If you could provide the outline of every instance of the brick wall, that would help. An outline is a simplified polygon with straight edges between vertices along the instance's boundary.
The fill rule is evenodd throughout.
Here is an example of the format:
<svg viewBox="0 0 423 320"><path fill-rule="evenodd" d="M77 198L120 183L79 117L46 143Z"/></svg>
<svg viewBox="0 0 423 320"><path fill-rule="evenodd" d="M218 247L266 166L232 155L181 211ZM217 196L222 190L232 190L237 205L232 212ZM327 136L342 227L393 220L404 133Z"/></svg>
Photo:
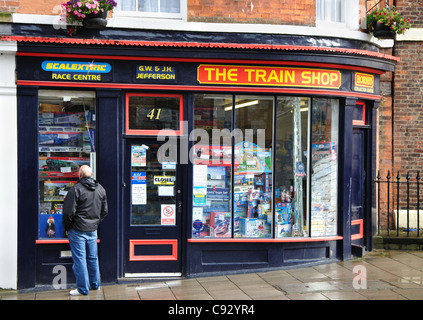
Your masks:
<svg viewBox="0 0 423 320"><path fill-rule="evenodd" d="M412 23L412 27L417 28L423 28L423 0L396 0L396 6L404 13L406 17L410 18Z"/></svg>
<svg viewBox="0 0 423 320"><path fill-rule="evenodd" d="M379 163L379 169L382 175L386 175L389 170L392 174L393 166L393 128L392 91L392 80L393 76L392 72L387 72L381 76L381 88L382 100L380 104L378 112L379 120L378 134L379 140L379 149L378 155L380 160Z"/></svg>
<svg viewBox="0 0 423 320"><path fill-rule="evenodd" d="M393 54L401 59L396 69L394 76L394 95L393 102L394 106L393 113L394 132L393 143L394 170L400 170L401 172L423 170L423 62L422 58L423 54L423 41L396 41ZM411 1L401 0L397 0L396 4L399 9L405 13L404 17L412 19L412 27L423 28L423 0L415 0Z"/></svg>
<svg viewBox="0 0 423 320"><path fill-rule="evenodd" d="M17 8L19 8L20 2L20 0L0 0L0 12L8 12L12 13L16 11Z"/></svg>
<svg viewBox="0 0 423 320"><path fill-rule="evenodd" d="M392 72L387 72L380 76L382 77L380 83L382 99L380 103L378 111L377 146L377 156L378 158L377 169L383 181L386 181L387 174L389 173L392 178L394 177L393 168L393 110L392 106L393 102L392 94L392 81L394 76ZM385 183L381 183L379 192L380 196L379 202L380 204L381 227L385 229L387 225L388 192L388 191ZM389 207L393 209L393 197L394 195L392 185L389 194ZM392 49L381 49L381 53L392 55ZM393 219L392 210L390 210L390 222Z"/></svg>
<svg viewBox="0 0 423 320"><path fill-rule="evenodd" d="M213 22L238 23L254 23L273 24L306 25L313 26L315 22L316 5L315 0L262 0L258 1L250 0L187 0L188 17L188 21ZM0 0L0 12L11 12L37 14L58 14L54 11L54 7L61 4L65 0L16 0L12 1L8 0Z"/></svg>
<svg viewBox="0 0 423 320"><path fill-rule="evenodd" d="M316 5L315 0L263 0L259 1L247 0L188 0L188 21L213 22L240 23L286 24L293 25L306 25L310 26L315 24Z"/></svg>
<svg viewBox="0 0 423 320"><path fill-rule="evenodd" d="M402 60L397 67L394 78L394 161L394 169L402 171L423 170L423 70L423 42L397 42L395 46L395 50L394 54Z"/></svg>
<svg viewBox="0 0 423 320"><path fill-rule="evenodd" d="M0 12L24 13L35 14L57 15L59 12L54 6L60 6L62 2L65 2L65 0L35 0L37 1L31 0L0 0Z"/></svg>
<svg viewBox="0 0 423 320"><path fill-rule="evenodd" d="M32 1L24 0L20 0L20 4L19 8L14 12L19 13L26 13L37 14L56 15L60 12L60 8L55 10L55 6L60 6L62 2L65 2L65 0L42 0Z"/></svg>
<svg viewBox="0 0 423 320"><path fill-rule="evenodd" d="M392 53L401 59L393 74L385 74L382 78L381 89L384 97L379 110L379 160L378 164L382 178L385 179L389 169L391 174L391 181L397 182L396 176L400 173L400 179L404 184L400 184L399 205L401 210L406 209L406 175L409 171L411 184L409 192L411 197L409 202L410 210L415 210L417 201L415 184L417 171L420 171L420 175L423 179L423 59L423 41L396 41ZM408 1L404 0L397 0L396 5L398 9L404 12L404 17L412 20L412 28L423 28L423 0ZM393 211L397 209L397 198L396 185L392 185L390 195L390 214L393 218ZM382 201L381 205L382 215L381 221L382 225L386 225L386 185L384 185L381 194ZM388 88L390 84L392 89L392 99L389 95ZM392 84L388 81L392 76Z"/></svg>

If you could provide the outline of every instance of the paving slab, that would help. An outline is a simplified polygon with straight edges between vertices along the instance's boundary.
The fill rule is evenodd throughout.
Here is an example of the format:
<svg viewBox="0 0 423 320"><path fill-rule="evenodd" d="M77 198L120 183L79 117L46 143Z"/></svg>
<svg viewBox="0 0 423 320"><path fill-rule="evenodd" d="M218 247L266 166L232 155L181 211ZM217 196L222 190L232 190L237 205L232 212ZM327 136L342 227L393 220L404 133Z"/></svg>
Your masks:
<svg viewBox="0 0 423 320"><path fill-rule="evenodd" d="M135 280L127 283L123 281L117 284L103 284L99 290L90 292L88 296L69 297L69 290L48 290L38 288L24 292L19 292L15 290L0 290L0 300L150 300L171 301L175 300L198 301L218 300L222 301L283 300L423 300L423 253L418 251L375 250L360 258L309 267L225 275L206 277L171 279L164 279L148 282Z"/></svg>

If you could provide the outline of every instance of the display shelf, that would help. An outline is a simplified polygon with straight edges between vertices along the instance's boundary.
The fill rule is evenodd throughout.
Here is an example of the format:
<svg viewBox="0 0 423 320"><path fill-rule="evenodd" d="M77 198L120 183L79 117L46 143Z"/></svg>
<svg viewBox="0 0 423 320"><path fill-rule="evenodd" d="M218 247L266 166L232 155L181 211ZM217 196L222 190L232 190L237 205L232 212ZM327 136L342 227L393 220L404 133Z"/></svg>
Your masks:
<svg viewBox="0 0 423 320"><path fill-rule="evenodd" d="M244 242L251 243L251 242L258 243L269 243L292 242L313 242L332 241L343 240L343 236L329 236L325 237L300 237L278 238L192 238L187 240L187 242L192 243L246 243Z"/></svg>

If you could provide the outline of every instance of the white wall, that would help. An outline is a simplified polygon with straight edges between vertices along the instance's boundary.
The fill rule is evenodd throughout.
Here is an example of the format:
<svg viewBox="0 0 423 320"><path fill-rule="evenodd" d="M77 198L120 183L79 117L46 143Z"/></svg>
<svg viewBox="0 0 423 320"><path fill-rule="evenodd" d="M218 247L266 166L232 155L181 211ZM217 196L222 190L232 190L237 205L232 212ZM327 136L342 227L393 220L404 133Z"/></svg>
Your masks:
<svg viewBox="0 0 423 320"><path fill-rule="evenodd" d="M0 150L0 288L9 289L17 289L17 210L18 206L17 199L17 110L16 93L15 70L16 43L7 41L0 41Z"/></svg>

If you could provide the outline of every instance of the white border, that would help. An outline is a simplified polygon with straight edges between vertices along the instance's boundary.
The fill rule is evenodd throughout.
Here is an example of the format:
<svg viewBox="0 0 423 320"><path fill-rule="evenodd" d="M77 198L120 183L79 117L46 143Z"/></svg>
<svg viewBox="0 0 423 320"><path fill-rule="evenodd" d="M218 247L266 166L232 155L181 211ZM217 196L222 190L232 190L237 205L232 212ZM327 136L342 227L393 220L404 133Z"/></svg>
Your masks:
<svg viewBox="0 0 423 320"><path fill-rule="evenodd" d="M17 183L17 113L16 90L15 65L15 59L17 48L16 42L0 41L0 115L0 135L3 139L0 139L0 166L2 169L0 172L0 288L9 289L17 289L17 243L18 239L17 235L18 207L17 192L18 188Z"/></svg>
<svg viewBox="0 0 423 320"><path fill-rule="evenodd" d="M423 28L412 28L408 30L407 30L405 34L403 35L398 35L397 37L397 41L423 41Z"/></svg>

